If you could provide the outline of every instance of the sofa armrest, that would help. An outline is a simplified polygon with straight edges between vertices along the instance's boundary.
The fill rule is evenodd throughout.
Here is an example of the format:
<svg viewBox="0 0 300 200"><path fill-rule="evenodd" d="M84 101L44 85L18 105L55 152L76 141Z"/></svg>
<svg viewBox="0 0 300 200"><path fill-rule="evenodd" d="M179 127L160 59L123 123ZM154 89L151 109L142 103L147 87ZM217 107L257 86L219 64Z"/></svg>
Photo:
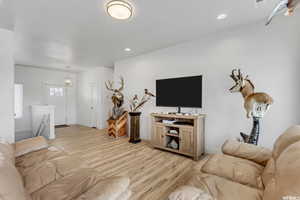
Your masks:
<svg viewBox="0 0 300 200"><path fill-rule="evenodd" d="M37 151L46 148L48 148L48 143L46 139L44 137L40 136L38 137L36 137L23 140L15 143L15 156L18 157L34 151Z"/></svg>
<svg viewBox="0 0 300 200"><path fill-rule="evenodd" d="M264 166L265 166L267 162L272 156L272 151L267 148L256 146L252 144L249 144L240 142L233 140L228 140L223 144L222 148L222 152L225 154L253 161Z"/></svg>
<svg viewBox="0 0 300 200"><path fill-rule="evenodd" d="M190 186L181 186L169 195L168 200L189 200L193 199L206 200L213 200L213 197L209 194L198 188Z"/></svg>

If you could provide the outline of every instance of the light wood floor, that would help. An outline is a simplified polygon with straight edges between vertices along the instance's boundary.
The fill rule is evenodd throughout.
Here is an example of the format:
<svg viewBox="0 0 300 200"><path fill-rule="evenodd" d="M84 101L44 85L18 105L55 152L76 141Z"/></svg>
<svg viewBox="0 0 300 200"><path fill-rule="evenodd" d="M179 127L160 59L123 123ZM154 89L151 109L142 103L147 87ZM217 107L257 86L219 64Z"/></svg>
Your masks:
<svg viewBox="0 0 300 200"><path fill-rule="evenodd" d="M75 154L81 157L82 161L98 171L103 177L118 176L128 176L131 181L130 187L132 191L132 200L163 200L167 198L168 194L174 190L179 185L183 184L190 175L192 169L196 163L192 159L179 155L151 148L149 144L144 142L137 144L132 144L128 143L128 138L115 139L108 136L107 135L105 130L100 130L79 126L72 126L68 128L62 128L56 129L57 137L52 143L52 145L64 148L64 150L71 154Z"/></svg>

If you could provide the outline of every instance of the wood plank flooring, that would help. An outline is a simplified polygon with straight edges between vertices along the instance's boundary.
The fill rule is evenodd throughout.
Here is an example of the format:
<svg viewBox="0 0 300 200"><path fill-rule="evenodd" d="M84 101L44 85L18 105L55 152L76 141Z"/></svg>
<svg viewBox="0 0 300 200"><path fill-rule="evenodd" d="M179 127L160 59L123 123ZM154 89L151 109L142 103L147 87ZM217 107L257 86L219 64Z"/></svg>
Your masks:
<svg viewBox="0 0 300 200"><path fill-rule="evenodd" d="M73 126L66 128L62 128L56 129L57 138L50 143L55 146L62 148L70 154L74 154L80 156L81 160L91 167L97 170L103 177L120 176L128 176L131 181L130 188L132 192L131 200L164 200L178 186L182 184L189 178L191 170L197 164L192 159L179 155L155 149L145 142L138 144L132 144L128 143L128 138L115 139L110 137L106 134L106 130L98 130L81 126Z"/></svg>

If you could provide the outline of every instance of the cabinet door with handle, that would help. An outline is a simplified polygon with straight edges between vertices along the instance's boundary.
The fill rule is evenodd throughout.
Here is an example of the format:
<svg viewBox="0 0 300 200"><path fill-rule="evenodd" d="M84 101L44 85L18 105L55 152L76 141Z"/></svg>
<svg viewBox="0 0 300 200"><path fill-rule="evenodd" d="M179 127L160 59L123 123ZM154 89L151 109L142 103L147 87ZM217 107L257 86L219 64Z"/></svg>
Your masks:
<svg viewBox="0 0 300 200"><path fill-rule="evenodd" d="M152 143L155 145L161 146L165 146L165 127L163 126L155 125L154 128L152 136Z"/></svg>
<svg viewBox="0 0 300 200"><path fill-rule="evenodd" d="M191 155L194 151L194 147L193 132L193 128L180 128L180 151L183 153L191 153Z"/></svg>

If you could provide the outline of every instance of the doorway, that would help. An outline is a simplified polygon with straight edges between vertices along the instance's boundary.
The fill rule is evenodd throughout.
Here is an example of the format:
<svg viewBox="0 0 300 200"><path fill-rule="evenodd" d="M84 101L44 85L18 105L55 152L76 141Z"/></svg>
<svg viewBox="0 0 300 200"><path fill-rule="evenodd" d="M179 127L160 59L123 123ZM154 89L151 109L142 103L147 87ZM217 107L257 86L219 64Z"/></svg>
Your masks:
<svg viewBox="0 0 300 200"><path fill-rule="evenodd" d="M55 107L55 114L54 118L55 126L57 126L66 125L67 123L67 89L63 86L58 85L54 85L46 84L45 90L45 104L48 105L54 105Z"/></svg>

